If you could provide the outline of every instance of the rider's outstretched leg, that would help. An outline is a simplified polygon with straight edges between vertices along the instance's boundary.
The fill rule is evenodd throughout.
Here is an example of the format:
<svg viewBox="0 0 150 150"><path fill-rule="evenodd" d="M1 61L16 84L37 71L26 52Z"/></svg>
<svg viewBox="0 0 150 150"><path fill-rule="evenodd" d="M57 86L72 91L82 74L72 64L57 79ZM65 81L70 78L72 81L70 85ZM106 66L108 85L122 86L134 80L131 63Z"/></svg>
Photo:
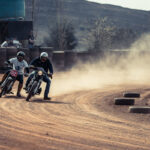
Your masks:
<svg viewBox="0 0 150 150"><path fill-rule="evenodd" d="M46 82L46 87L44 95L44 100L50 100L52 98L48 97L48 96L50 89L51 81L48 76L44 76L43 81Z"/></svg>
<svg viewBox="0 0 150 150"><path fill-rule="evenodd" d="M21 93L20 95L21 91L21 90L23 86L23 84L19 83L18 87L17 96L17 97L21 97Z"/></svg>
<svg viewBox="0 0 150 150"><path fill-rule="evenodd" d="M21 93L20 95L21 91L21 90L23 86L23 75L19 75L18 74L17 79L19 82L17 93L17 97L21 97Z"/></svg>

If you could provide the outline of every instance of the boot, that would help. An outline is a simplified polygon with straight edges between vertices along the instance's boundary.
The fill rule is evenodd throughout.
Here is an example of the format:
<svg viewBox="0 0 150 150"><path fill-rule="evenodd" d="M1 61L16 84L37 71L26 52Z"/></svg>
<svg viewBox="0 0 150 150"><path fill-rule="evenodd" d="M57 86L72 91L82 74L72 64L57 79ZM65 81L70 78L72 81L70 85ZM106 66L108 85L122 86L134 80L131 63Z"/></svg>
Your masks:
<svg viewBox="0 0 150 150"><path fill-rule="evenodd" d="M51 98L52 97L44 96L44 100L51 100Z"/></svg>

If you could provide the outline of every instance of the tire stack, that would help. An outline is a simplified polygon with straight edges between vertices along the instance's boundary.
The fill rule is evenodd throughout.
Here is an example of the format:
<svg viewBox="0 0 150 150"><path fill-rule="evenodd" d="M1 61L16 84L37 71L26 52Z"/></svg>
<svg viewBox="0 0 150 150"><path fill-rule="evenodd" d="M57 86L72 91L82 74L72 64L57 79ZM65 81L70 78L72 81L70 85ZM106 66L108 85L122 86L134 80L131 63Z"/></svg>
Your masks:
<svg viewBox="0 0 150 150"><path fill-rule="evenodd" d="M134 105L135 103L135 99L131 98L116 98L115 101L115 105Z"/></svg>
<svg viewBox="0 0 150 150"><path fill-rule="evenodd" d="M132 113L138 113L149 114L150 112L150 107L146 106L131 106L133 107L129 107L129 112Z"/></svg>
<svg viewBox="0 0 150 150"><path fill-rule="evenodd" d="M135 100L136 98L140 98L140 94L138 93L124 93L123 96L125 98L116 98L115 101L115 105L133 105L135 104ZM128 110L130 113L136 113L149 114L150 112L150 107L148 106L139 106L135 105L137 106L130 106Z"/></svg>
<svg viewBox="0 0 150 150"><path fill-rule="evenodd" d="M115 101L115 105L134 105L135 103L135 98L140 98L140 94L138 93L124 93L123 96L123 98L116 98Z"/></svg>

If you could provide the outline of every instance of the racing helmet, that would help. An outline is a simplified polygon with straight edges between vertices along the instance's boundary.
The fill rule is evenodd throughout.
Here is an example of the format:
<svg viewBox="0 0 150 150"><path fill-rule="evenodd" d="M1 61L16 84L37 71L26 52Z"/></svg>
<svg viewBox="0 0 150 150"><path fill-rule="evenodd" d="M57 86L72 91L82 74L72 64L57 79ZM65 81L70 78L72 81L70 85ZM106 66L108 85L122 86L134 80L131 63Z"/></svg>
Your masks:
<svg viewBox="0 0 150 150"><path fill-rule="evenodd" d="M19 51L17 54L17 57L20 56L24 58L25 57L25 53L23 51Z"/></svg>
<svg viewBox="0 0 150 150"><path fill-rule="evenodd" d="M40 58L45 57L43 58L48 58L48 53L47 52L43 52L40 54Z"/></svg>

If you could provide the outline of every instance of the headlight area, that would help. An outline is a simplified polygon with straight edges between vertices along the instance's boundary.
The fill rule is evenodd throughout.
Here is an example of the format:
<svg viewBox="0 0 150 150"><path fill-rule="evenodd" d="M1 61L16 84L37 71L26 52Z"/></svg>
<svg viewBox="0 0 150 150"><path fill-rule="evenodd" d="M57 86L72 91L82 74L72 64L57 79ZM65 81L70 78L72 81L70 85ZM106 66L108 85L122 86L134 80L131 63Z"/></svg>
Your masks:
<svg viewBox="0 0 150 150"><path fill-rule="evenodd" d="M38 71L38 75L41 76L43 75L43 72L42 71Z"/></svg>

